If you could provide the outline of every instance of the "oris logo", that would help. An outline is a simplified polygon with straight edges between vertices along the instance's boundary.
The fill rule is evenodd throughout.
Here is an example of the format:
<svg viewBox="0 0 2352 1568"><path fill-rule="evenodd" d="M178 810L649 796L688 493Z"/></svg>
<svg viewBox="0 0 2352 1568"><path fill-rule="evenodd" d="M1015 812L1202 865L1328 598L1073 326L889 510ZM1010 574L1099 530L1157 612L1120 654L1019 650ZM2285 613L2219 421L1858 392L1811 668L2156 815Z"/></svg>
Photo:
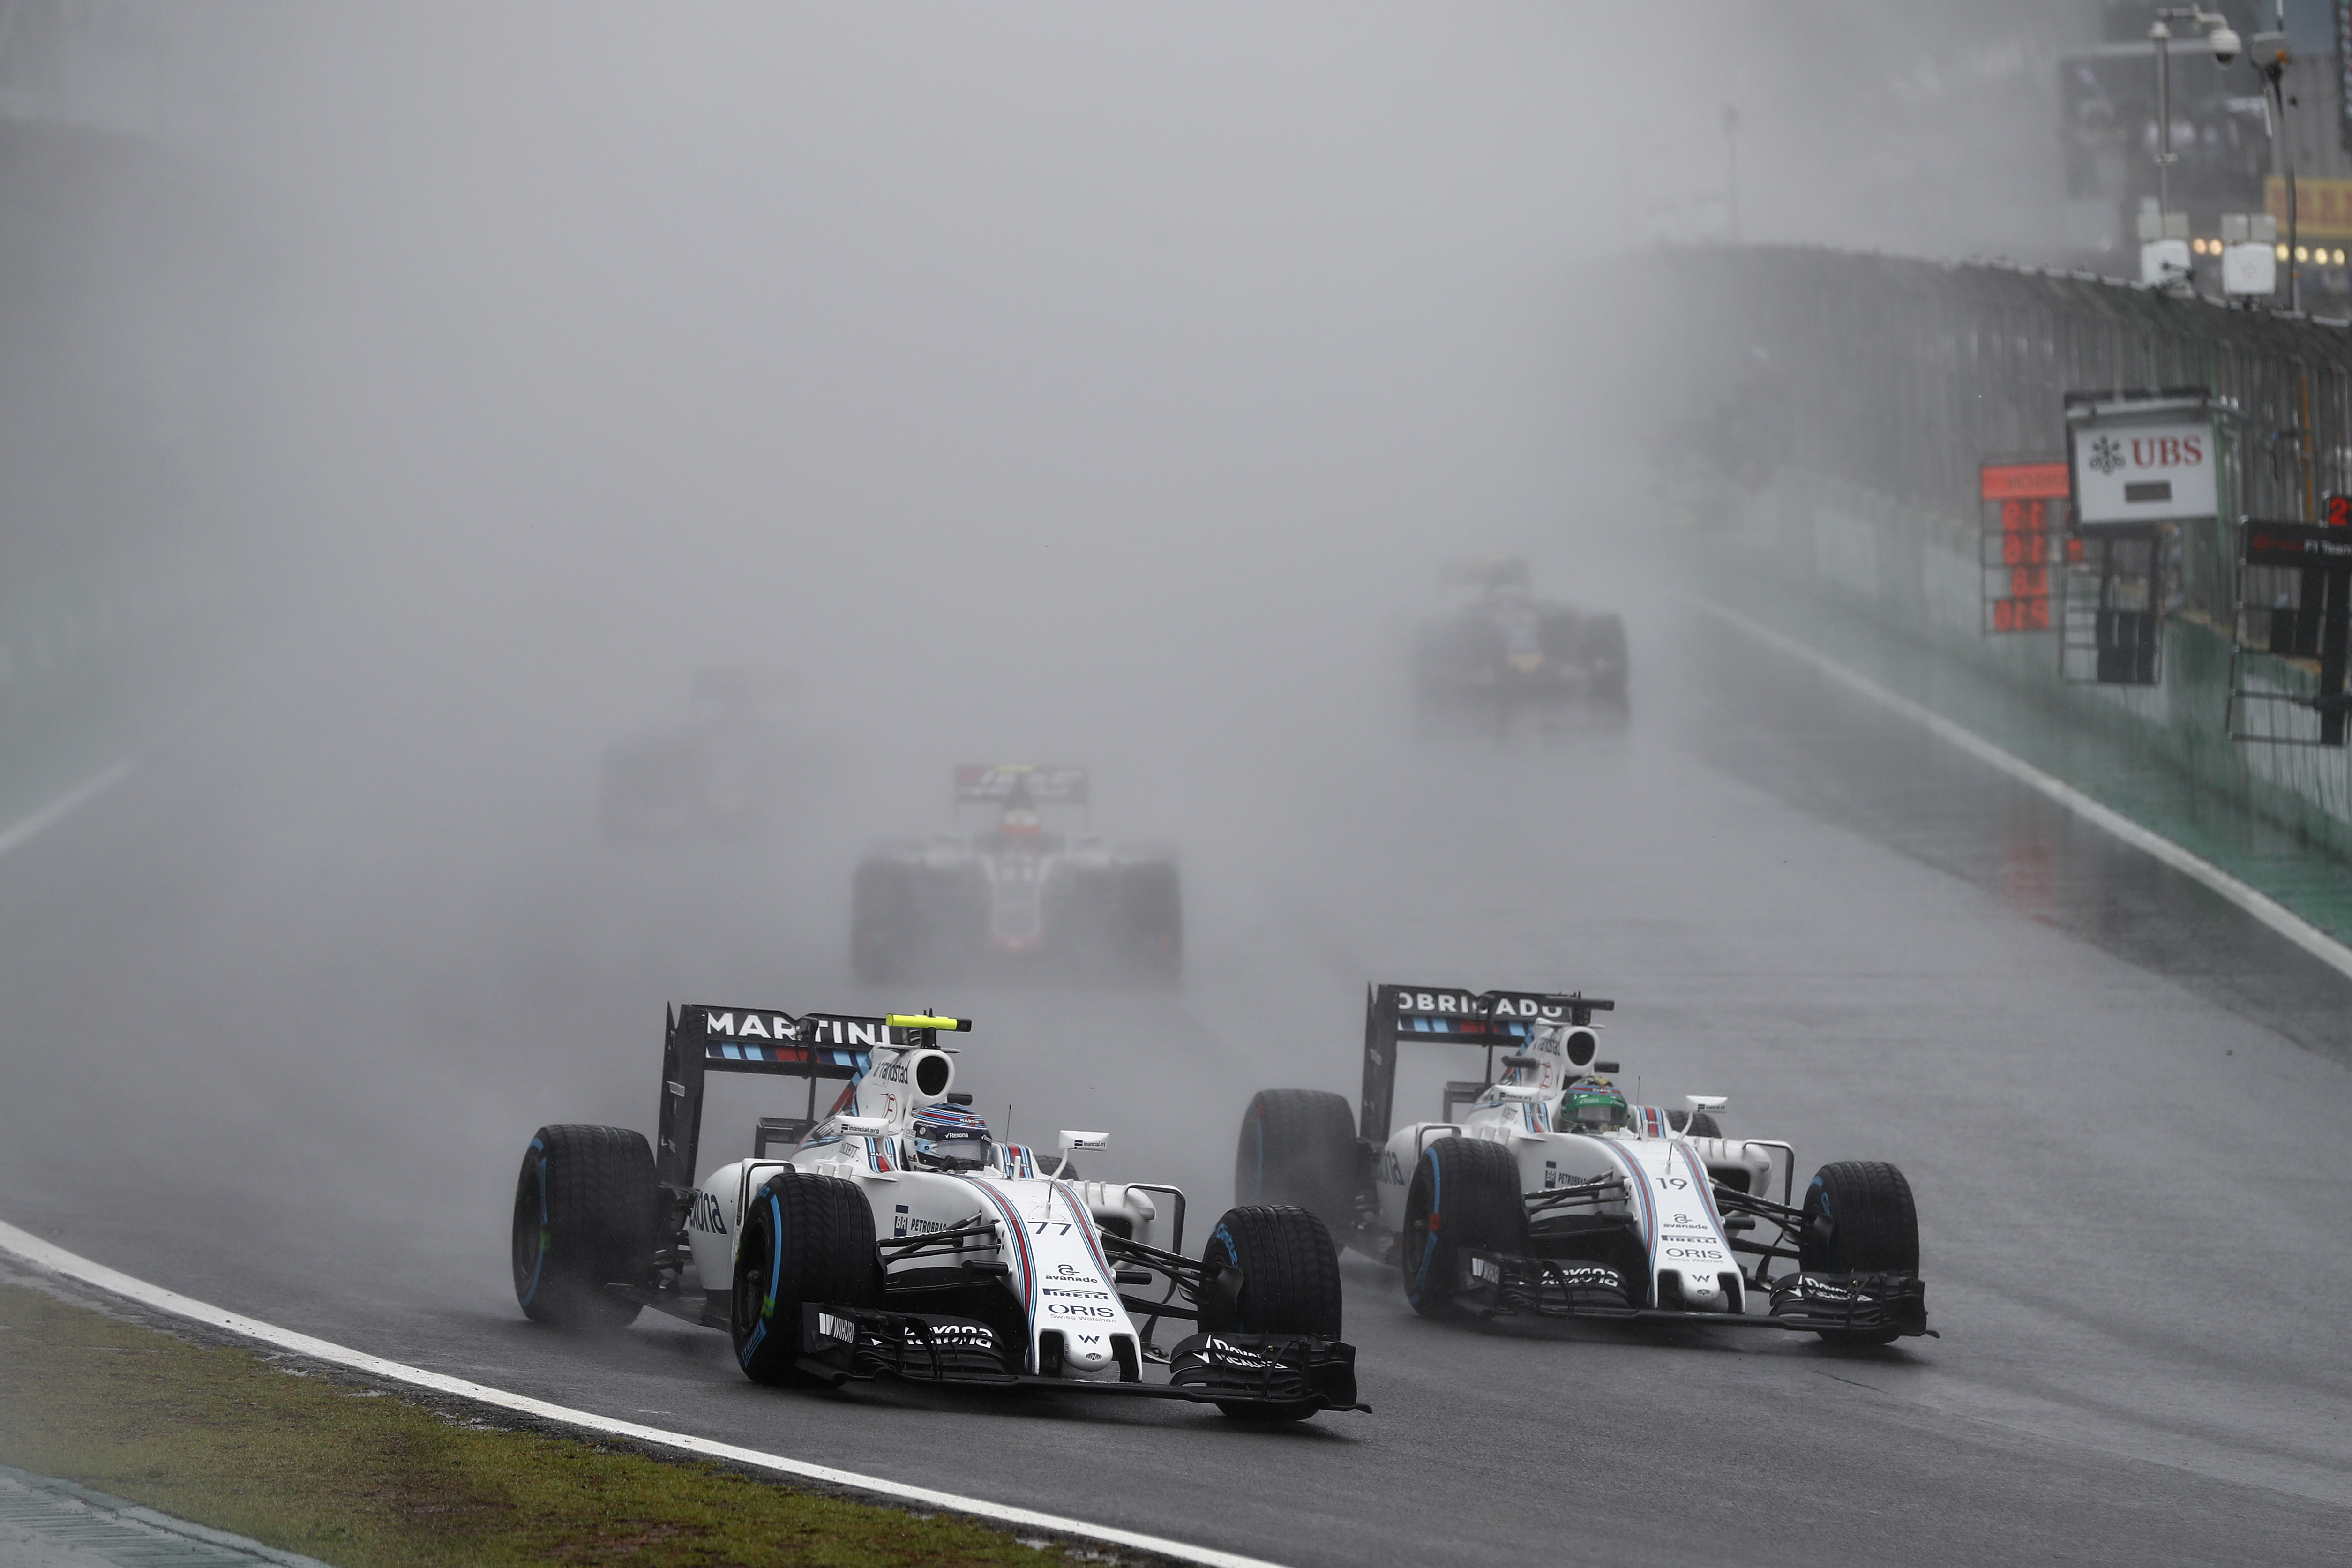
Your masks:
<svg viewBox="0 0 2352 1568"><path fill-rule="evenodd" d="M1118 1314L1114 1309L1058 1300L1050 1300L1045 1304L1049 1315L1084 1317L1097 1319L1116 1319Z"/></svg>

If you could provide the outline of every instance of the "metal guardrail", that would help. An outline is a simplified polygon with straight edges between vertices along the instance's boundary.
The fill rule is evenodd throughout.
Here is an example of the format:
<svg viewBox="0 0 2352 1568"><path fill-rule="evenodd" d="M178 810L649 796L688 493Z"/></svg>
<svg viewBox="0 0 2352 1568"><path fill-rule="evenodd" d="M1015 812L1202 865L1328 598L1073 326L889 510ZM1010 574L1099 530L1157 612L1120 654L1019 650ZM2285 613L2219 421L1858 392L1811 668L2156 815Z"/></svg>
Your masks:
<svg viewBox="0 0 2352 1568"><path fill-rule="evenodd" d="M1682 407L1697 411L1695 447L1715 447L1722 477L1752 484L1783 466L1856 485L1907 507L1972 520L1978 464L1990 457L2062 452L2065 393L2199 385L2238 410L2237 440L2224 447L2222 515L2210 527L2181 531L2179 591L2186 605L2227 625L2237 607L2231 561L2238 516L2315 520L2326 493L2352 490L2352 322L2243 309L2113 279L1993 263L1952 264L1796 246L1675 249L1660 258L1675 316L1694 329L1688 369L1701 384L1679 388Z"/></svg>

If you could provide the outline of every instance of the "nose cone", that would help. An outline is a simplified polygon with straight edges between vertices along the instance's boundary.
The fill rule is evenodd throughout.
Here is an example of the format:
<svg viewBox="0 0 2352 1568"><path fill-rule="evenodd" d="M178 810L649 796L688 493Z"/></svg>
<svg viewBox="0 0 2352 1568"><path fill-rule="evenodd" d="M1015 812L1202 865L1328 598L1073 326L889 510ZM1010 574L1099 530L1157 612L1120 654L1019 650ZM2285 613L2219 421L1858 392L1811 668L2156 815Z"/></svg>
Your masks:
<svg viewBox="0 0 2352 1568"><path fill-rule="evenodd" d="M1714 1274L1684 1269L1681 1273L1682 1291L1685 1304L1692 1310L1725 1310L1728 1305L1727 1298Z"/></svg>
<svg viewBox="0 0 2352 1568"><path fill-rule="evenodd" d="M1092 1334L1072 1333L1065 1336L1065 1365L1073 1369L1089 1372L1097 1371L1108 1365L1112 1359L1108 1334Z"/></svg>

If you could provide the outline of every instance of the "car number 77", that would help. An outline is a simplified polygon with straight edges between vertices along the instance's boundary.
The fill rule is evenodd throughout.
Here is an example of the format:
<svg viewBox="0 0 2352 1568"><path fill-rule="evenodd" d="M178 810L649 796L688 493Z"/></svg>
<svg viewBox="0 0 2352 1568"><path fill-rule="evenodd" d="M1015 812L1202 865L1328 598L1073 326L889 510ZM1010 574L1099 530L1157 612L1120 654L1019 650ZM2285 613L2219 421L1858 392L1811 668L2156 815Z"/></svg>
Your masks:
<svg viewBox="0 0 2352 1568"><path fill-rule="evenodd" d="M1042 1220L1030 1222L1038 1235L1045 1234L1049 1225L1059 1224L1059 1229L1057 1234L1066 1236L1073 1226L1073 1222L1053 1222Z"/></svg>

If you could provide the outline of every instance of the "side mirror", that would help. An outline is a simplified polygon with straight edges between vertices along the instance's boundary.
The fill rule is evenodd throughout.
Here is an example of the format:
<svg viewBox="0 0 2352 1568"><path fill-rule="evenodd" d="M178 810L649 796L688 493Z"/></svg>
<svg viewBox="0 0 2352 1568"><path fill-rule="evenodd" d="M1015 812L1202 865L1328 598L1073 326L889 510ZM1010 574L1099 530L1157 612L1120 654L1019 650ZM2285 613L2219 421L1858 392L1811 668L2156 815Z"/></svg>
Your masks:
<svg viewBox="0 0 2352 1568"><path fill-rule="evenodd" d="M1695 1114L1703 1111L1710 1112L1723 1110L1728 1104L1728 1096L1713 1096L1691 1095L1684 1097Z"/></svg>
<svg viewBox="0 0 2352 1568"><path fill-rule="evenodd" d="M853 1136L879 1135L889 1129L887 1119L844 1115L835 1124L842 1133Z"/></svg>
<svg viewBox="0 0 2352 1568"><path fill-rule="evenodd" d="M1068 1167L1071 1154L1077 1150L1103 1150L1108 1147L1108 1136L1106 1132L1064 1130L1059 1133L1059 1144L1062 1159L1054 1174L1057 1180Z"/></svg>
<svg viewBox="0 0 2352 1568"><path fill-rule="evenodd" d="M1621 1071L1620 1064L1613 1061L1595 1061L1591 1064L1594 1072L1604 1077L1613 1077Z"/></svg>

